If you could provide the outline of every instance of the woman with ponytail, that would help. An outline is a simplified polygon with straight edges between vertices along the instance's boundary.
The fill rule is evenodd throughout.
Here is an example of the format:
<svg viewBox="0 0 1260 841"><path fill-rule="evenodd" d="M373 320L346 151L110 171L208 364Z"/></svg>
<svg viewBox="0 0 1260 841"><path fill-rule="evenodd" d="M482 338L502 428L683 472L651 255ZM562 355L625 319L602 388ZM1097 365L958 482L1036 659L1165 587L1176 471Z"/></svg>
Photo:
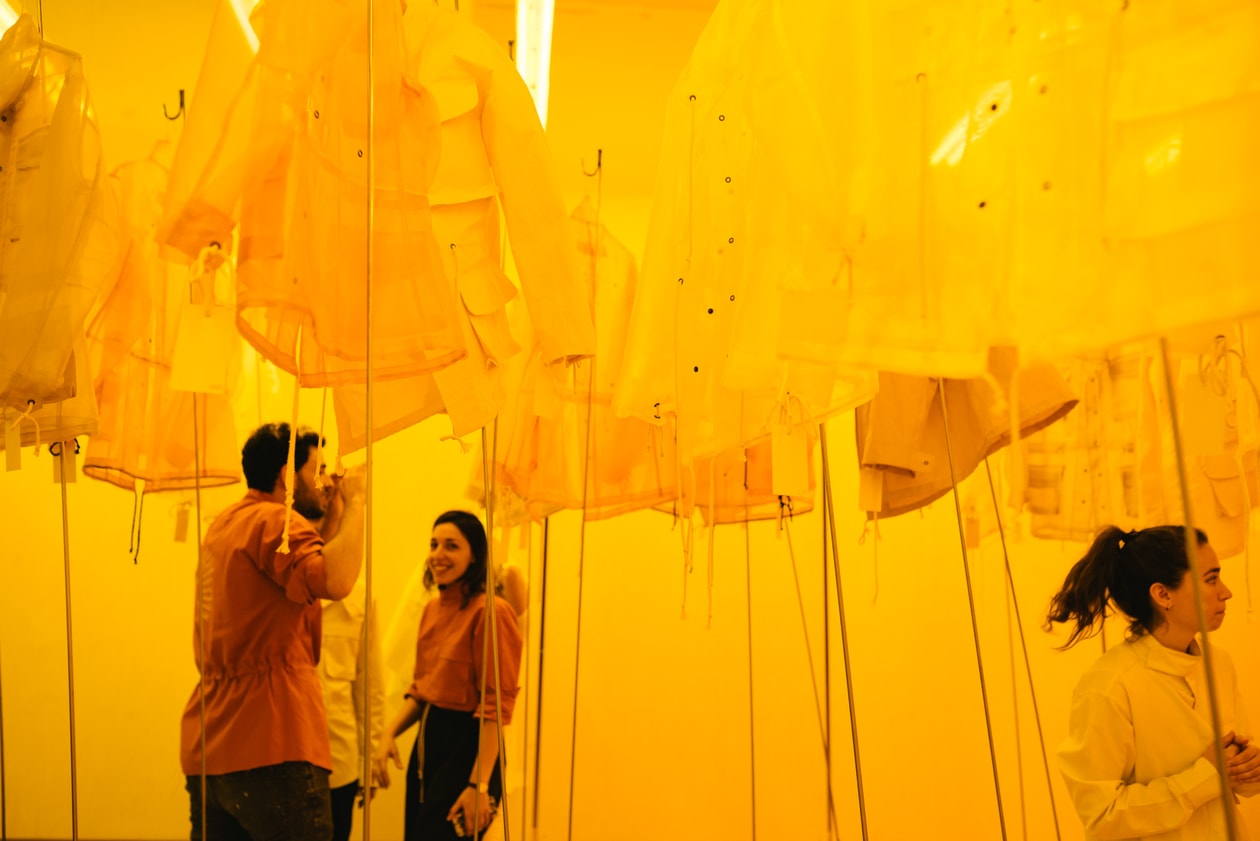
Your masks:
<svg viewBox="0 0 1260 841"><path fill-rule="evenodd" d="M1251 744L1232 662L1219 647L1212 650L1215 681L1231 795L1223 800L1201 644L1193 575L1199 576L1207 630L1219 629L1232 594L1221 578L1220 563L1205 534L1198 531L1195 558L1187 558L1186 533L1181 526L1160 526L1127 532L1115 527L1105 528L1070 572L1050 603L1045 628L1061 623L1071 628L1064 650L1097 633L1114 608L1130 621L1126 639L1103 654L1080 680L1073 695L1068 736L1057 753L1061 770L1088 839L1225 839L1225 807L1232 808L1237 795L1249 796L1260 790L1260 746ZM1249 838L1239 819L1236 841Z"/></svg>

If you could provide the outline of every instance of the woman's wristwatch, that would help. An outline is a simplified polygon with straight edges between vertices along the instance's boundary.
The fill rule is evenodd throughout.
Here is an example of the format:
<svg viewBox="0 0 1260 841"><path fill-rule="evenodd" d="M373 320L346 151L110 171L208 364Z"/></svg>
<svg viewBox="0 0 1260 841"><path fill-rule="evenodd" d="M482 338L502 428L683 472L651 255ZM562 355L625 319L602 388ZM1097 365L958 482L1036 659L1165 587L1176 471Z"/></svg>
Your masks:
<svg viewBox="0 0 1260 841"><path fill-rule="evenodd" d="M488 781L479 783L471 781L469 781L466 787L476 789L481 794L488 794Z"/></svg>

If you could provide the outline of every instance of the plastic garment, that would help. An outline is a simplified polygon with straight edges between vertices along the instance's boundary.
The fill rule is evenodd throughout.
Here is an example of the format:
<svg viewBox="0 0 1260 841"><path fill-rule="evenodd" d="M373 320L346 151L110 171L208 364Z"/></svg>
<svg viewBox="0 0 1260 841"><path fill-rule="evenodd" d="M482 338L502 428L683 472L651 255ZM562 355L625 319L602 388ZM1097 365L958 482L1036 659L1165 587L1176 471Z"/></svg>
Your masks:
<svg viewBox="0 0 1260 841"><path fill-rule="evenodd" d="M1235 329L1223 329L1215 339L1209 329L1193 339L1170 346L1171 370L1180 422L1182 451L1186 467L1187 490L1195 526L1203 530L1221 558L1242 554L1248 545L1251 510L1260 503L1257 487L1257 407L1254 380L1244 377L1245 355L1230 353L1243 348ZM1142 480L1138 489L1142 525L1182 521L1182 491L1162 361L1155 357L1146 364L1140 390L1142 424L1138 452Z"/></svg>
<svg viewBox="0 0 1260 841"><path fill-rule="evenodd" d="M1018 369L1014 350L992 350L988 377L965 380L939 380L898 374L880 374L880 393L856 412L856 432L861 479L860 502L862 509L883 519L920 508L949 492L955 480L960 483L988 456L1011 444L1013 435L1027 436L1066 416L1079 402L1055 367L1043 364Z"/></svg>
<svg viewBox="0 0 1260 841"><path fill-rule="evenodd" d="M85 322L102 288L116 270L119 255L117 212L105 181L98 130L79 56L41 40L33 20L24 14L0 39L0 275L0 407L8 424L28 408L41 426L42 440L62 440L94 430L96 417L85 350L81 344ZM34 425L23 421L23 444L34 443ZM76 401L55 409L52 405L72 398Z"/></svg>
<svg viewBox="0 0 1260 841"><path fill-rule="evenodd" d="M212 273L191 286L185 271L176 270L160 257L152 234L161 210L160 200L168 177L161 160L167 151L160 146L148 160L125 164L112 173L125 226L126 241L122 271L89 325L94 381L100 417L99 429L89 442L82 472L131 491L143 479L145 492L190 489L197 483L197 448L200 452L200 483L205 488L238 482L240 470L232 410L226 394L197 394L194 424L194 394L170 388L172 360L182 312L189 303L200 303L216 276ZM220 293L230 296L234 290L227 288Z"/></svg>
<svg viewBox="0 0 1260 841"><path fill-rule="evenodd" d="M1183 505L1162 356L1157 342L1128 345L1106 356L1061 364L1083 401L1073 415L1022 442L1029 476L1024 494L1032 535L1048 539L1091 540L1102 525L1114 523L1128 529L1181 521ZM1256 457L1260 448L1260 400L1247 352L1256 339L1255 322L1244 325L1219 325L1178 334L1170 342L1174 392L1179 411L1189 497L1196 526L1204 530L1222 559L1247 550L1251 511L1260 505Z"/></svg>
<svg viewBox="0 0 1260 841"><path fill-rule="evenodd" d="M441 251L449 294L460 299L459 319L468 357L430 375L374 383L373 436L381 438L440 412L449 415L453 435L459 437L488 424L504 402L503 366L522 346L549 367L593 354L595 341L587 290L580 272L567 213L555 179L543 130L527 88L501 47L462 16L420 2L407 7L407 84L433 92L441 119L441 158L430 192L434 233ZM367 439L365 388L353 386L334 389L334 402L343 453L363 447ZM528 341L509 324L507 307L518 291L502 270L500 210L503 216L533 335Z"/></svg>
<svg viewBox="0 0 1260 841"><path fill-rule="evenodd" d="M718 6L671 101L653 229L670 233L659 271L660 234L649 249L618 408L639 415L656 400L670 401L690 368L670 368L668 347L653 347L653 330L677 317L686 330L705 330L685 289L717 252L722 263L794 265L797 269L777 284L782 311L796 330L771 339L779 358L863 365L897 373L963 379L983 375L990 347L1017 346L1029 362L1085 354L1189 325L1260 311L1260 285L1254 282L1257 212L1255 143L1260 126L1260 5L1253 0L1100 4L1069 0L791 4L776 0L727 0ZM745 192L765 225L720 213L731 191ZM740 181L761 167L778 177ZM760 329L774 330L775 311L766 310ZM726 301L740 291L728 282L717 300ZM703 153L705 165L680 164ZM671 296L663 286L686 282Z"/></svg>
<svg viewBox="0 0 1260 841"><path fill-rule="evenodd" d="M848 368L814 353L812 358L801 352L834 331L795 296L811 283L840 289L844 233L834 225L846 191L822 172L793 180L797 172L783 170L785 154L815 163L833 150L815 142L825 123L842 140L830 99L824 109L809 97L813 80L799 74L798 56L782 42L784 20L773 18L771 4L745 1L719 4L668 100L665 135L647 247L613 404L617 413L654 422L665 416L676 417L680 466L688 471L702 458L740 449L768 432L770 419L790 404L803 427L869 399L876 388L873 371ZM767 133L767 121L782 119L781 130L809 143L791 148ZM844 35L832 44L801 45L803 53L818 48L849 62ZM836 92L838 96L853 83L838 73ZM783 109L780 97L799 103L799 110ZM833 4L811 4L830 16ZM800 133L803 121L812 131Z"/></svg>
<svg viewBox="0 0 1260 841"><path fill-rule="evenodd" d="M678 500L667 505L657 506L657 510L690 519L697 510L704 525L722 525L784 518L811 511L814 506L815 480L813 466L815 436L810 432L800 432L792 442L786 444L767 437L749 446L697 460L693 486L684 488ZM776 485L776 456L782 459L782 452L776 453L776 449L790 449L794 458L802 459L804 482L791 494Z"/></svg>
<svg viewBox="0 0 1260 841"><path fill-rule="evenodd" d="M1221 0L1189 6L1172 2L1097 4L1074 0L1007 2L973 1L869 4L873 122L879 141L862 170L873 175L862 246L855 252L853 303L841 302L831 310L846 344L841 359L854 359L867 348L883 370L961 376L927 355L885 362L887 336L914 335L910 317L918 308L932 331L964 330L939 346L971 358L990 345L1015 345L1029 362L1083 355L1191 325L1260 312L1260 288L1248 272L1256 261L1254 230L1260 202L1249 188L1259 166L1249 150L1260 135L1260 9L1255 0Z"/></svg>
<svg viewBox="0 0 1260 841"><path fill-rule="evenodd" d="M1057 366L1080 401L1075 411L1061 423L1053 424L1020 442L1027 474L1022 501L1029 513L1029 532L1043 539L1090 541L1103 526L1113 524L1127 530L1139 527L1141 520L1139 489L1143 481L1138 458L1139 406L1150 348L1136 349L1067 361Z"/></svg>
<svg viewBox="0 0 1260 841"><path fill-rule="evenodd" d="M634 255L599 222L595 205L586 198L569 217L582 272L594 313L596 354L565 372L547 368L538 352L512 361L506 379L508 396L497 427L496 467L498 474L496 493L501 508L505 491L520 499L520 510L535 520L564 509L584 510L586 519L600 519L656 505L677 497L676 464L672 440L658 427L636 418L616 417L610 405L624 342L626 319L635 294L636 270ZM473 470L471 494L481 499L481 460Z"/></svg>
<svg viewBox="0 0 1260 841"><path fill-rule="evenodd" d="M404 78L404 45L400 3L374 3L373 133L368 135L368 6L362 2L267 0L242 22L235 4L221 0L185 132L173 165L171 189L157 239L191 257L212 242L228 245L235 222L240 221L237 307L240 332L267 358L309 387L366 381L368 248L372 250L372 371L378 380L439 370L467 353L455 302L434 237L427 194L441 152L438 114L432 95ZM369 162L374 166L371 196L375 215L369 232Z"/></svg>
<svg viewBox="0 0 1260 841"><path fill-rule="evenodd" d="M1260 247L1252 233L1260 222L1260 199L1249 186L1260 176L1260 164L1252 151L1260 139L1260 4L1252 0L1218 0L1190 5L1162 0L1105 7L1084 3L1026 4L1031 30L1023 52L1027 64L1013 85L1020 114L1016 163L1019 180L1012 296L1016 318L1012 324L1030 354L1050 356L1074 353L1260 311L1260 286L1253 275Z"/></svg>

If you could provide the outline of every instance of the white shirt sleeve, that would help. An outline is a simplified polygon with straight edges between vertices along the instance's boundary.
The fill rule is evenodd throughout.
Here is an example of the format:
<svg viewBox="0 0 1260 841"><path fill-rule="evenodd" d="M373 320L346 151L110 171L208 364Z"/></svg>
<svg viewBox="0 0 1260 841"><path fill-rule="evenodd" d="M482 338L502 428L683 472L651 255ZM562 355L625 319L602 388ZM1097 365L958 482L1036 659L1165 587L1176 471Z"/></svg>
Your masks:
<svg viewBox="0 0 1260 841"><path fill-rule="evenodd" d="M1220 796L1220 783L1215 767L1201 756L1184 770L1143 783L1127 783L1135 766L1137 750L1132 722L1124 706L1106 695L1095 692L1082 692L1073 697L1068 738L1060 748L1058 755L1060 769L1077 811L1090 837L1100 839L1138 838L1174 830L1184 825L1198 808Z"/></svg>

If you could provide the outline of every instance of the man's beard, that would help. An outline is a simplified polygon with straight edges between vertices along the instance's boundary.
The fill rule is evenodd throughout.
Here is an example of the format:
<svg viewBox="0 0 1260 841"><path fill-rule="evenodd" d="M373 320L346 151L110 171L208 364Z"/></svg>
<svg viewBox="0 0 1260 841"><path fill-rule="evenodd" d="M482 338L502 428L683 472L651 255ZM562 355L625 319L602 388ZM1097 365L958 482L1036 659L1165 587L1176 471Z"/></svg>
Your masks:
<svg viewBox="0 0 1260 841"><path fill-rule="evenodd" d="M321 520L325 514L325 509L323 496L319 492L299 484L295 491L293 509L307 519L313 521Z"/></svg>

